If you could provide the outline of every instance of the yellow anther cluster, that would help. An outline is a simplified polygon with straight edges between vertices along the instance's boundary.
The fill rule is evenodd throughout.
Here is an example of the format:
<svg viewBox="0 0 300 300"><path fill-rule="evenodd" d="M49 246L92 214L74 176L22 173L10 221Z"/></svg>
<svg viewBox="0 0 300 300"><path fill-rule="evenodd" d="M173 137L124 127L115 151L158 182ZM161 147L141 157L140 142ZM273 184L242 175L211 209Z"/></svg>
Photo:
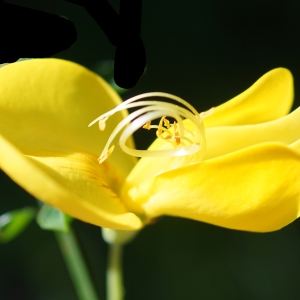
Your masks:
<svg viewBox="0 0 300 300"><path fill-rule="evenodd" d="M184 141L188 142L188 144L193 144L193 141L185 136L181 135L178 129L178 124L175 120L172 126L170 125L170 121L165 117L167 116L163 116L160 121L158 125L151 125L150 121L145 124L145 125L141 127L148 130L156 128L157 129L156 134L157 137L169 142L175 147L181 146L185 146L186 144ZM171 131L172 129L174 132L173 134Z"/></svg>
<svg viewBox="0 0 300 300"><path fill-rule="evenodd" d="M173 126L174 134L169 130L168 130L171 126L169 120L165 117L167 116L163 116L160 121L158 125L151 125L150 121L145 124L145 125L141 127L148 130L153 129L157 129L156 134L156 136L166 141L171 143L174 147L181 145L185 145L182 142L182 138L187 139L183 137L182 137L179 132L176 121L174 121Z"/></svg>
<svg viewBox="0 0 300 300"><path fill-rule="evenodd" d="M140 157L159 157L182 156L197 154L198 157L203 157L205 149L205 131L202 122L202 118L213 112L211 110L205 113L200 114L186 101L174 95L160 92L154 92L136 96L125 101L115 108L108 112L100 116L89 124L90 126L98 122L99 128L102 132L106 127L106 122L109 117L118 112L126 109L135 108L139 108L123 119L116 127L110 136L98 160L100 164L109 157L113 151L114 146L109 147L120 132L119 145L122 150L130 155ZM167 148L155 150L140 150L129 147L126 142L130 136L140 128L149 130L155 128L157 137L172 144L173 148ZM180 103L182 106L162 101L152 100L143 100L149 97L164 97ZM187 118L192 123L193 129L187 129L184 122ZM152 125L151 122L160 118L159 125ZM174 120L172 125L166 116Z"/></svg>

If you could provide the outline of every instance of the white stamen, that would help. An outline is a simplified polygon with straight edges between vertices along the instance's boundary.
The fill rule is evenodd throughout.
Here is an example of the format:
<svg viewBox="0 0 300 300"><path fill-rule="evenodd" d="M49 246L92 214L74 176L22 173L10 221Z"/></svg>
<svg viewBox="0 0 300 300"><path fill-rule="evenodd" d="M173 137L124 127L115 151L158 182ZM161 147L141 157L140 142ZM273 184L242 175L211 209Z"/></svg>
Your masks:
<svg viewBox="0 0 300 300"><path fill-rule="evenodd" d="M202 122L202 118L212 113L212 110L199 114L194 107L184 100L174 95L160 92L152 92L133 97L125 101L115 108L108 112L100 116L89 124L89 127L98 122L101 132L105 129L107 119L114 114L119 111L135 107L142 107L132 113L122 120L116 127L110 136L98 160L101 163L112 153L113 149L110 145L119 132L123 129L119 139L120 148L129 155L140 157L156 157L181 156L190 155L199 152L204 156L205 146L205 131ZM144 128L149 130L153 128L157 129L157 136L167 142L172 144L173 148L169 149L155 150L139 150L128 147L126 144L127 139L136 131L141 128ZM150 97L165 97L177 101L186 107L183 107L170 103L162 101L148 100L139 100ZM183 120L188 118L194 125L193 131L185 128ZM151 125L151 121L161 118L159 125ZM168 117L175 120L172 126L167 118Z"/></svg>

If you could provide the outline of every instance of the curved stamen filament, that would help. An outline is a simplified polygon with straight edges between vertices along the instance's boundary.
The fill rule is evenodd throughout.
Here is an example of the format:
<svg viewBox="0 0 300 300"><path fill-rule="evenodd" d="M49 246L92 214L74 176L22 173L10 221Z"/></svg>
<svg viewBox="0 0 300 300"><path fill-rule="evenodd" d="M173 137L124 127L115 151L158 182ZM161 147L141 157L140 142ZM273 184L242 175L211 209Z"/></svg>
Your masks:
<svg viewBox="0 0 300 300"><path fill-rule="evenodd" d="M122 120L116 127L110 136L104 149L98 160L101 164L112 152L114 148L109 146L122 129L123 130L119 139L119 143L122 150L130 155L140 157L155 157L178 156L188 155L200 152L204 155L205 147L205 133L201 118L206 116L199 114L194 107L184 100L174 95L158 92L154 92L136 96L125 101L115 108L97 118L88 125L91 126L98 121L101 132L105 129L106 122L108 118L117 112L125 109L142 107L132 113ZM149 130L156 129L156 136L171 144L174 147L170 149L152 150L140 150L129 148L126 144L127 139L136 131L141 128ZM177 101L186 107L184 107L163 101L147 100L140 100L149 97L165 97ZM184 127L184 119L189 119L193 125L193 131ZM161 117L158 125L151 125L152 121ZM167 117L174 119L173 126L167 118Z"/></svg>

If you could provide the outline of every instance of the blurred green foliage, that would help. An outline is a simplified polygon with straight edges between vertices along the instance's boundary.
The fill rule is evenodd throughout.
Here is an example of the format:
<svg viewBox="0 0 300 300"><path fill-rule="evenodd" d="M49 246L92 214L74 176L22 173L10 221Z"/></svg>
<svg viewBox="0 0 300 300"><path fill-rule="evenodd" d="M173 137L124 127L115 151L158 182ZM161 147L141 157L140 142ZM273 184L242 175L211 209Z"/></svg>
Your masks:
<svg viewBox="0 0 300 300"><path fill-rule="evenodd" d="M6 243L12 240L22 233L30 223L35 218L37 209L30 207L26 207L24 208L23 208L11 211L5 213L0 216L0 243Z"/></svg>
<svg viewBox="0 0 300 300"><path fill-rule="evenodd" d="M72 218L57 209L46 204L42 204L37 216L37 222L41 229L55 231L68 232L70 228L70 224L72 220Z"/></svg>

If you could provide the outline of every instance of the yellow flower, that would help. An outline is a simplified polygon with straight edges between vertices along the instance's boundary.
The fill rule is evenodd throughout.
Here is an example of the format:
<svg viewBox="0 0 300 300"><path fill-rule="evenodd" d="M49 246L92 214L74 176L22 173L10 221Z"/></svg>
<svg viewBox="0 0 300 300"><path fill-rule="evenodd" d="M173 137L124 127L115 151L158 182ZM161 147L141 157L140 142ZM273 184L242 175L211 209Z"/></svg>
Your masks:
<svg viewBox="0 0 300 300"><path fill-rule="evenodd" d="M104 132L99 132L97 126L87 127L90 122L121 104L120 98L100 77L75 63L54 59L38 59L11 64L0 69L0 167L18 184L37 198L80 220L100 226L114 229L129 230L139 229L152 219L164 215L184 217L234 229L263 232L279 229L298 218L300 195L300 109L286 116L292 104L293 94L292 77L288 70L281 68L267 73L245 92L220 106L203 119L205 131L201 124L202 118L194 114L186 113L187 120L169 127L168 119L158 114L163 119L157 129L159 137L147 151L165 151L165 157L144 157L136 163L136 159L116 147L111 155L107 158L111 151L105 150L99 165L97 158L105 146L111 132L127 115L126 111L117 112L107 122ZM116 135L131 154L133 146L128 129L127 136ZM190 155L180 156L180 150L186 150ZM156 127L145 121L145 127ZM168 155L168 151L175 154L174 158ZM100 128L104 129L104 122L100 122ZM187 129L182 135L182 125ZM205 151L205 135L207 144Z"/></svg>

